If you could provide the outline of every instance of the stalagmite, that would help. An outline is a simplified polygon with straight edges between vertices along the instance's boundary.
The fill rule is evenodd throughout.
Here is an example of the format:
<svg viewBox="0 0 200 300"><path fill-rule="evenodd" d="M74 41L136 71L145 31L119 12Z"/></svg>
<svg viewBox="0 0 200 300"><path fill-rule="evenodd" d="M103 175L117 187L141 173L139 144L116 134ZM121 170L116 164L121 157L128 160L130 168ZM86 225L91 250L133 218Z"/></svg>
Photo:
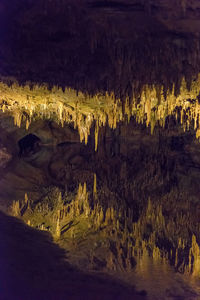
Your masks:
<svg viewBox="0 0 200 300"><path fill-rule="evenodd" d="M194 234L192 237L192 247L190 248L189 257L189 268L193 275L196 276L200 277L200 248L196 240L196 236ZM193 264L192 262L193 259Z"/></svg>
<svg viewBox="0 0 200 300"><path fill-rule="evenodd" d="M13 201L13 203L11 207L11 211L14 216L16 216L16 217L21 215L21 212L19 200L17 201Z"/></svg>

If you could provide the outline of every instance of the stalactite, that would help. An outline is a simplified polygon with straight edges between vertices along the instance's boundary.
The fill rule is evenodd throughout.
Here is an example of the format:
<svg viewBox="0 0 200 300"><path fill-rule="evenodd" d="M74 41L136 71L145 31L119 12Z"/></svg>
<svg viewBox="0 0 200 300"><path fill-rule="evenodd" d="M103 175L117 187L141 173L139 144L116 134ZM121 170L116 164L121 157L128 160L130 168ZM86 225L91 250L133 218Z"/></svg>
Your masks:
<svg viewBox="0 0 200 300"><path fill-rule="evenodd" d="M99 127L98 123L96 123L95 130L95 151L97 151L98 145L98 139Z"/></svg>
<svg viewBox="0 0 200 300"><path fill-rule="evenodd" d="M96 197L97 189L97 182L96 173L94 173L94 177L93 188L93 196Z"/></svg>
<svg viewBox="0 0 200 300"><path fill-rule="evenodd" d="M151 125L151 132L153 133L154 127L158 121L161 126L165 126L165 120L168 115L174 115L178 119L177 107L179 107L180 113L180 121L184 130L190 130L192 124L196 132L197 139L199 138L200 118L200 105L198 101L200 80L200 74L197 79L191 83L191 88L189 92L184 77L180 86L180 94L175 96L174 88L170 91L168 91L165 100L162 92L163 87L158 85L144 86L140 96L140 102L137 103L138 94L134 93L131 107L128 98L125 99L124 115L122 109L121 100L116 98L113 92L107 93L105 95L97 94L92 97L79 92L78 97L73 89L66 88L64 92L56 87L49 91L46 86L34 86L31 90L28 85L22 87L15 83L10 87L3 83L0 83L0 100L1 110L13 114L15 126L21 126L25 120L27 130L29 128L31 121L39 117L51 118L57 115L58 121L63 127L65 122L74 122L74 126L78 128L80 139L87 144L88 138L93 122L96 121L95 134L95 150L97 150L98 142L98 135L99 127L105 126L106 121L111 128L116 128L117 123L124 120L127 116L128 121L132 115L135 116L138 123L142 123L146 122L147 126ZM187 99L195 99L190 101Z"/></svg>

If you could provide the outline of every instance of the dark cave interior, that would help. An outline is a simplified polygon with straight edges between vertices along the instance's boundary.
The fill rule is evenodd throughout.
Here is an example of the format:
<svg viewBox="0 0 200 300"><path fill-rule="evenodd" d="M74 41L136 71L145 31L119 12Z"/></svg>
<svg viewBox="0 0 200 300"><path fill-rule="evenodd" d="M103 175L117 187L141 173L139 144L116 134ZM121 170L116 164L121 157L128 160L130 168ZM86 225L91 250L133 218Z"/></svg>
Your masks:
<svg viewBox="0 0 200 300"><path fill-rule="evenodd" d="M200 299L200 184L200 29L200 2L196 0L128 0L121 1L50 0L0 0L0 228L0 300L37 299L109 299Z"/></svg>

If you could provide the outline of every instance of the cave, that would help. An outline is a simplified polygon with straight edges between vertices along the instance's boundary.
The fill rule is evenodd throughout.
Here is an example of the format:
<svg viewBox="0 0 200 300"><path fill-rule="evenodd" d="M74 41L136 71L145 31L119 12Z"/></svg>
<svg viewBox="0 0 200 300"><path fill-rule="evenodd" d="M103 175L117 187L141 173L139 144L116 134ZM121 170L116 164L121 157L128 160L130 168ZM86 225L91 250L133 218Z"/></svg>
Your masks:
<svg viewBox="0 0 200 300"><path fill-rule="evenodd" d="M0 242L0 300L43 299L61 300L98 299L105 300L144 299L200 299L200 72L200 2L196 0L98 0L53 0L0 0L0 7Z"/></svg>

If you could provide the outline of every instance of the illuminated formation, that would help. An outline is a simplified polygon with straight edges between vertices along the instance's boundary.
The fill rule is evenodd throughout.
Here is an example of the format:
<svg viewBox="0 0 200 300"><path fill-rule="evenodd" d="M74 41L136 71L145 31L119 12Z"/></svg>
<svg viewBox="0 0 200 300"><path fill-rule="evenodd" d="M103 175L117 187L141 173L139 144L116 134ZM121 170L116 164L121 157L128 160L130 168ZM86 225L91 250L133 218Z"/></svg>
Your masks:
<svg viewBox="0 0 200 300"><path fill-rule="evenodd" d="M97 149L99 127L104 126L107 124L112 128L116 128L117 123L133 116L135 117L138 123L145 123L147 127L151 125L151 132L153 133L154 127L158 124L164 127L166 118L173 115L181 124L184 130L188 130L192 128L196 131L196 137L200 138L200 105L199 101L200 81L200 74L197 79L192 81L189 91L186 82L183 78L179 95L175 96L174 86L171 92L169 89L165 94L162 87L144 85L141 92L140 101L137 105L137 98L131 100L127 98L122 102L115 98L114 94L98 94L95 96L91 96L81 93L77 95L76 91L69 88L63 92L62 89L54 87L50 92L46 86L34 86L32 90L28 85L21 87L16 83L9 87L5 83L0 83L0 103L2 111L13 115L14 119L14 124L19 127L23 124L28 129L32 121L41 118L49 119L52 118L63 126L66 123L73 123L75 128L77 128L80 136L80 142L84 141L87 145L88 137L92 125L95 120L95 149Z"/></svg>
<svg viewBox="0 0 200 300"><path fill-rule="evenodd" d="M40 119L48 119L52 118L57 122L63 126L65 122L74 124L74 128L77 128L80 136L80 142L85 141L86 145L94 119L96 123L95 130L95 147L97 150L98 140L98 132L100 126L104 126L107 121L111 128L116 128L117 122L123 119L122 114L122 110L120 106L120 102L115 100L114 95L98 95L91 97L82 93L77 94L75 90L67 89L63 92L62 89L54 87L50 92L46 86L35 86L31 90L29 86L21 87L16 83L9 87L6 84L0 83L0 102L2 111L9 113L13 116L15 125L19 127L24 123L27 130L33 120Z"/></svg>
<svg viewBox="0 0 200 300"><path fill-rule="evenodd" d="M41 230L46 230L51 232L57 242L66 248L72 247L73 251L78 253L83 249L78 245L83 243L86 253L89 244L90 246L90 267L93 268L95 257L98 256L98 248L93 247L94 239L96 244L101 242L104 246L104 254L101 254L105 270L118 271L126 270L131 271L137 262L145 263L143 258L150 256L155 261L173 264L177 270L200 277L200 248L196 240L195 234L193 234L192 239L180 237L180 233L185 224L190 225L190 220L182 216L177 214L175 223L173 217L166 219L163 215L161 205L156 205L149 199L146 207L137 222L133 222L133 211L112 201L113 205L102 206L97 193L95 186L92 195L87 190L86 183L83 185L79 184L77 195L72 201L68 202L68 196L63 198L58 188L55 188L52 193L53 197L57 195L57 199L54 198L54 207L50 207L49 201L45 200L37 205L33 211L30 207L30 202L26 194L24 202L20 205L19 202L14 202L11 209L11 213L20 217L23 215L22 219L28 224ZM94 186L97 183L94 175ZM161 240L168 242L162 245Z"/></svg>

